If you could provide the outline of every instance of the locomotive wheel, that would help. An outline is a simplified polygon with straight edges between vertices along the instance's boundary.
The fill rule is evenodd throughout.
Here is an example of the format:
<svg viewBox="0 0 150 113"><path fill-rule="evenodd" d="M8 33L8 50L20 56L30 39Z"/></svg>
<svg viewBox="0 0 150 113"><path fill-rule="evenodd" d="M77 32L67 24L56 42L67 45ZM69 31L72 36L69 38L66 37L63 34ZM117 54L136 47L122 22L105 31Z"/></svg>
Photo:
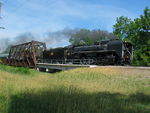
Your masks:
<svg viewBox="0 0 150 113"><path fill-rule="evenodd" d="M85 59L82 59L82 65L85 65L86 63Z"/></svg>
<svg viewBox="0 0 150 113"><path fill-rule="evenodd" d="M87 62L85 58L82 58L81 61L82 66L83 65L87 65Z"/></svg>
<svg viewBox="0 0 150 113"><path fill-rule="evenodd" d="M94 65L99 65L99 63L97 59L95 57L94 59Z"/></svg>

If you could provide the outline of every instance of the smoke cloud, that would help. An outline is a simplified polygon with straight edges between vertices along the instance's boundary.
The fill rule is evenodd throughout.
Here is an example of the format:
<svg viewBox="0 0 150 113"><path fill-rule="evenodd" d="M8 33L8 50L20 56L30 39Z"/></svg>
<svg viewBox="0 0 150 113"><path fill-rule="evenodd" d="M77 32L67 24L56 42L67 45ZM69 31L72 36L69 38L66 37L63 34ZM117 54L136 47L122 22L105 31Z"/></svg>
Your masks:
<svg viewBox="0 0 150 113"><path fill-rule="evenodd" d="M24 33L17 36L13 38L12 37L8 38L5 38L1 39L0 44L0 52L8 52L9 50L8 48L13 45L19 44L32 41L33 40L45 42L47 46L47 48L62 47L70 44L69 41L70 38L72 34L77 32L80 29L64 29L59 31L53 32L48 32L43 35L45 36L37 36L36 34L28 33Z"/></svg>
<svg viewBox="0 0 150 113"><path fill-rule="evenodd" d="M0 53L4 51L10 46L11 42L9 38L2 38L0 42Z"/></svg>
<svg viewBox="0 0 150 113"><path fill-rule="evenodd" d="M65 46L71 44L69 43L69 39L70 39L72 34L76 33L79 29L63 29L63 30L55 32L48 32L46 36L47 37L44 37L41 41L47 42L46 43L48 48L56 47L60 47Z"/></svg>

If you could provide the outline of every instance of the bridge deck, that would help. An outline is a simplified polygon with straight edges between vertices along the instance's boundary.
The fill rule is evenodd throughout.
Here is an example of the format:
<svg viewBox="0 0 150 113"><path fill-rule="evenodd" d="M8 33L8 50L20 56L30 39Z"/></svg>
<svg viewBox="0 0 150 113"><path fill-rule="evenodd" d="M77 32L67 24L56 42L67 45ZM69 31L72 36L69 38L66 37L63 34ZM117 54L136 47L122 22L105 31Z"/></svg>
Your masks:
<svg viewBox="0 0 150 113"><path fill-rule="evenodd" d="M42 63L37 63L36 66L36 68L40 68L51 69L64 70L66 70L78 68L83 68L88 67L86 68L90 67L94 67L94 65L82 65L68 64L56 64ZM95 67L96 67L96 66L95 65Z"/></svg>
<svg viewBox="0 0 150 113"><path fill-rule="evenodd" d="M37 63L36 66L36 68L41 69L39 68L48 69L65 70L68 70L78 68L94 68L92 67L101 68L118 68L131 69L135 69L146 70L150 70L150 67L142 67L128 66L103 66L89 65L82 65L68 64L57 64L43 63Z"/></svg>

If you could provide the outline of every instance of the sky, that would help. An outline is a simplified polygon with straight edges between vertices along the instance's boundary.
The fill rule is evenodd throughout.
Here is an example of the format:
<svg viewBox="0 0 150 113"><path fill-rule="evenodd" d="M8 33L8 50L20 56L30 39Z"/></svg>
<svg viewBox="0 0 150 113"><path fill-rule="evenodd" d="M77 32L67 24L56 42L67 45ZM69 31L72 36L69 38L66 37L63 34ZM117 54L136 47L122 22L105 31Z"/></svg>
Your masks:
<svg viewBox="0 0 150 113"><path fill-rule="evenodd" d="M143 14L143 11L146 6L150 7L150 0L1 0L2 4L2 8L1 13L2 18L0 21L0 26L5 27L5 29L0 29L0 39L3 38L12 38L22 33L30 32L41 36L48 32L56 32L63 29L68 28L80 28L97 29L106 30L110 32L114 31L113 30L112 26L114 25L117 17L121 16L125 16L130 18L133 19L137 17L141 14Z"/></svg>

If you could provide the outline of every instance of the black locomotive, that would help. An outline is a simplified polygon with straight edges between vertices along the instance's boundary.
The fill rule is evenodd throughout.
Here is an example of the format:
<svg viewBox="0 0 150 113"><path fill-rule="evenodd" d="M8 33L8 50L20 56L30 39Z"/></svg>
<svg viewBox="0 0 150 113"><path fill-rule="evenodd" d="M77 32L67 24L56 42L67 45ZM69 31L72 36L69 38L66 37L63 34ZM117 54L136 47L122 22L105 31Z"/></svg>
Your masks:
<svg viewBox="0 0 150 113"><path fill-rule="evenodd" d="M43 62L45 63L64 64L75 64L94 65L119 65L130 64L132 60L132 51L133 53L132 45L131 43L120 41L122 40L108 40L110 41L105 41L97 42L93 45L87 46L73 46L73 45L62 48L57 48L43 51Z"/></svg>

